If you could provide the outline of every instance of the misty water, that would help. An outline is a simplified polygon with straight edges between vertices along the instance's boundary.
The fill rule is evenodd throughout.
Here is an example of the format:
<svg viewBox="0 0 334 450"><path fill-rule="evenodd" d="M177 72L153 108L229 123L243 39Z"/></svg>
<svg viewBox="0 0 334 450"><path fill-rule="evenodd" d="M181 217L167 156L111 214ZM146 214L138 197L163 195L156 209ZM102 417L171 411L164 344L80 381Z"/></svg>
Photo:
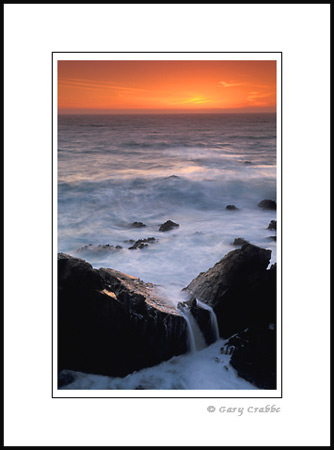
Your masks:
<svg viewBox="0 0 334 450"><path fill-rule="evenodd" d="M269 222L276 219L276 211L264 211L257 206L262 199L276 199L276 116L272 114L178 114L174 115L133 115L59 116L58 131L58 251L85 259L96 268L109 267L156 284L163 295L176 305L187 298L181 290L200 273L211 267L233 248L232 241L240 236L253 244L272 250L271 264L276 261L276 243L271 237L274 233L267 229ZM223 368L228 362L229 355L221 355L218 350L222 343L220 339L208 348L200 348L196 353L180 356L147 371L162 370L167 374L179 367L182 373L188 373L184 365L198 364L204 369L205 364L198 362L202 357L225 377L234 373ZM180 380L182 376L174 373L175 386L179 384L181 389L226 389L231 380L222 387L216 373L216 383L203 382L207 377L198 376L197 387ZM108 389L134 389L138 380L121 383L102 377ZM173 381L151 382L149 389L172 389ZM155 238L142 249L129 250L134 240ZM168 219L180 225L169 232L159 232L159 227ZM83 382L88 375L80 374L80 381L71 388L94 388L94 383ZM136 221L146 225L141 228L130 227ZM255 388L243 379L243 389ZM227 210L226 205L236 205L237 210ZM214 358L226 359L220 366Z"/></svg>

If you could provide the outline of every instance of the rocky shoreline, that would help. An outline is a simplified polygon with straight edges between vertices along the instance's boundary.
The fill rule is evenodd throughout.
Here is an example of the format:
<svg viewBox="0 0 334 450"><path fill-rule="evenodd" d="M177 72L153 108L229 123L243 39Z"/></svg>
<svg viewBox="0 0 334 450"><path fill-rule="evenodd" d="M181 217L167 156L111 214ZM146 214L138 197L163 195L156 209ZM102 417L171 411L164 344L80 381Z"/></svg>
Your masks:
<svg viewBox="0 0 334 450"><path fill-rule="evenodd" d="M58 370L69 369L91 373L115 376L124 376L135 370L155 365L176 355L187 352L187 334L186 325L183 318L177 310L163 301L156 292L154 286L136 278L111 269L93 269L91 265L83 260L60 253L58 257Z"/></svg>
<svg viewBox="0 0 334 450"><path fill-rule="evenodd" d="M60 253L58 257L58 356L59 388L64 381L60 373L64 369L114 376L124 376L136 370L155 365L186 352L189 346L186 320L177 309L164 300L153 285L112 269L95 269L84 260ZM209 311L197 306L196 298L211 307L216 314L221 338L228 339L221 352L232 354L230 363L237 371L239 375L262 389L276 389L276 265L269 266L271 251L257 247L245 241L240 248L230 252L210 269L198 275L184 290L189 296L188 305L205 338L207 345L213 342Z"/></svg>

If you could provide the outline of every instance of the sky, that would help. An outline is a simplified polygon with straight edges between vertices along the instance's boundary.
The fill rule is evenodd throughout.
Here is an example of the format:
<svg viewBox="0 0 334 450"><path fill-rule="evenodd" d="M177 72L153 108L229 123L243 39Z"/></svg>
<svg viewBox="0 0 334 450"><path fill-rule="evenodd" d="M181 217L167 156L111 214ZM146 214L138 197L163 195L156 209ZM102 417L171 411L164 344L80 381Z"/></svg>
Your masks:
<svg viewBox="0 0 334 450"><path fill-rule="evenodd" d="M65 61L58 61L58 113L131 113L160 112L164 113L201 112L276 112L276 61L128 61Z"/></svg>

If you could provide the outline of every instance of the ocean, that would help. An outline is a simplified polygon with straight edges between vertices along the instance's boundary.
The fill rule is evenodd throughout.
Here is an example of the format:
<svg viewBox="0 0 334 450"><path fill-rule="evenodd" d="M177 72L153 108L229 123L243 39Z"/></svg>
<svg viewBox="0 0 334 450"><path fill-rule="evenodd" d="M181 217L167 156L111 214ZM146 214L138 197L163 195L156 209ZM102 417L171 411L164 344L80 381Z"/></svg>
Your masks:
<svg viewBox="0 0 334 450"><path fill-rule="evenodd" d="M109 267L158 285L161 292L174 304L184 300L183 288L200 273L211 267L230 251L236 248L233 244L234 239L240 237L254 244L272 251L271 263L276 263L276 241L271 238L276 233L267 229L271 220L276 220L276 211L260 209L257 205L263 199L276 200L277 169L276 164L276 114L221 114L59 115L58 123L58 251L87 260L94 268ZM163 232L158 229L168 219L180 225L169 231ZM155 238L143 243L143 248L130 249L137 240ZM237 209L225 209L229 205L234 205ZM133 226L138 221L144 226Z"/></svg>

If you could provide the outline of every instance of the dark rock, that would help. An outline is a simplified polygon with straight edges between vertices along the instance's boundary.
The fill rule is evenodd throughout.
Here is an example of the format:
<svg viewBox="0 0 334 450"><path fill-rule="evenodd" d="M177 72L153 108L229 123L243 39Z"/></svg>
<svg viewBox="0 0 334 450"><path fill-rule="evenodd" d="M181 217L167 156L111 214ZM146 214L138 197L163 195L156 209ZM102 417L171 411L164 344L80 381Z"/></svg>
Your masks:
<svg viewBox="0 0 334 450"><path fill-rule="evenodd" d="M58 291L68 290L76 286L80 290L99 290L103 289L103 282L97 272L93 270L91 265L82 259L72 257L63 253L58 253Z"/></svg>
<svg viewBox="0 0 334 450"><path fill-rule="evenodd" d="M244 161L244 164L248 165L253 163L250 161Z"/></svg>
<svg viewBox="0 0 334 450"><path fill-rule="evenodd" d="M275 323L276 305L276 270L266 270L270 260L271 250L266 250L250 244L244 244L241 248L230 252L220 261L207 271L202 273L189 284L185 289L188 293L211 306L216 314L221 337L228 338L233 334L246 328L255 323L262 323L269 320Z"/></svg>
<svg viewBox="0 0 334 450"><path fill-rule="evenodd" d="M232 244L232 245L237 246L241 246L245 244L246 244L250 243L248 241L244 239L239 237L240 238L235 238Z"/></svg>
<svg viewBox="0 0 334 450"><path fill-rule="evenodd" d="M156 293L155 287L151 284L147 284L136 278L111 269L93 269L91 265L80 259L63 254L58 254L58 372L64 369L115 376L124 376L133 371L154 365L187 351L187 333L186 322L179 312Z"/></svg>
<svg viewBox="0 0 334 450"><path fill-rule="evenodd" d="M260 326L252 327L239 333L231 338L229 340L222 349L222 353L226 353L232 349L232 354L230 362L231 366L237 370L238 374L261 389L276 389L276 328L274 324L268 322Z"/></svg>
<svg viewBox="0 0 334 450"><path fill-rule="evenodd" d="M164 178L165 179L180 179L181 177L180 176L172 175Z"/></svg>
<svg viewBox="0 0 334 450"><path fill-rule="evenodd" d="M274 200L264 199L266 200L262 200L259 204L258 202L258 207L259 207L265 210L276 210L276 202Z"/></svg>
<svg viewBox="0 0 334 450"><path fill-rule="evenodd" d="M160 225L159 230L160 231L162 232L169 231L179 226L180 225L170 220L169 220L164 223L165 224Z"/></svg>
<svg viewBox="0 0 334 450"><path fill-rule="evenodd" d="M271 265L269 269L270 271L272 270L276 275L277 271L277 263L275 263Z"/></svg>
<svg viewBox="0 0 334 450"><path fill-rule="evenodd" d="M188 303L190 306L190 311L192 315L195 319L203 335L207 345L209 345L215 342L215 338L213 329L212 329L210 313L209 311L201 307L197 304L196 299L191 299Z"/></svg>
<svg viewBox="0 0 334 450"><path fill-rule="evenodd" d="M267 238L276 242L276 240L277 240L275 235L271 236L270 236Z"/></svg>
<svg viewBox="0 0 334 450"><path fill-rule="evenodd" d="M129 244L134 243L135 243L135 240L131 239L123 241L125 243L131 243Z"/></svg>
<svg viewBox="0 0 334 450"><path fill-rule="evenodd" d="M149 246L147 244L155 242L157 240L153 237L151 237L144 239L140 239L135 242L133 246L129 247L130 250L138 249L142 249Z"/></svg>
<svg viewBox="0 0 334 450"><path fill-rule="evenodd" d="M237 210L240 208L238 208L234 205L227 205L226 208L226 210Z"/></svg>
<svg viewBox="0 0 334 450"><path fill-rule="evenodd" d="M88 255L89 254L95 253L115 252L123 248L119 245L115 246L108 244L104 244L94 245L90 244L85 246L84 246L76 250L76 254Z"/></svg>
<svg viewBox="0 0 334 450"><path fill-rule="evenodd" d="M248 333L248 328L244 330L235 334L228 339L228 340L220 350L220 353L225 354L232 354L235 349L241 347L243 347L247 342L248 344L248 338L247 331Z"/></svg>
<svg viewBox="0 0 334 450"><path fill-rule="evenodd" d="M220 353L231 354L230 364L237 370L239 375L262 389L276 389L276 264L272 265L267 269L272 251L259 248L250 244L244 244L241 249L231 251L213 267L201 274L190 283L186 290L197 298L213 307L217 317L221 337L230 339L222 348Z"/></svg>
<svg viewBox="0 0 334 450"><path fill-rule="evenodd" d="M267 229L270 230L275 230L276 232L277 226L277 221L275 220L271 220L271 221L268 226Z"/></svg>
<svg viewBox="0 0 334 450"><path fill-rule="evenodd" d="M137 221L131 224L132 229L133 228L142 228L147 226L143 223L141 222L137 222Z"/></svg>
<svg viewBox="0 0 334 450"><path fill-rule="evenodd" d="M58 373L58 388L61 388L70 384L75 380L74 375L65 370L62 371Z"/></svg>

